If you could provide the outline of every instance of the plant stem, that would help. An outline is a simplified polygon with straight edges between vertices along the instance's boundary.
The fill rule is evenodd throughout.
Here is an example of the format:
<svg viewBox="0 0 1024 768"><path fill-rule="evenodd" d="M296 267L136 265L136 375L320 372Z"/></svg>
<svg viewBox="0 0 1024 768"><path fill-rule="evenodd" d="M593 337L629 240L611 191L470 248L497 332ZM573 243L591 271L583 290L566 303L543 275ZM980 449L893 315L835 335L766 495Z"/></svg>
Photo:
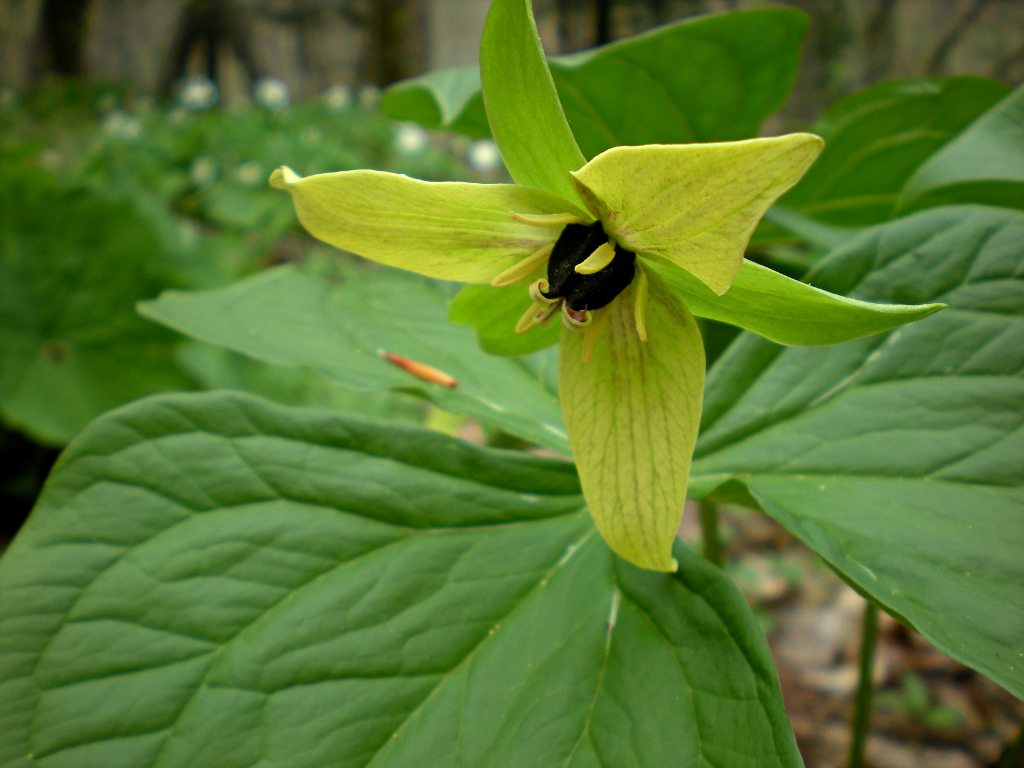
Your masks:
<svg viewBox="0 0 1024 768"><path fill-rule="evenodd" d="M873 691L873 673L875 652L877 643L878 617L878 608L874 603L867 601L864 609L859 657L859 678L854 705L848 768L862 768L866 743L870 722Z"/></svg>
<svg viewBox="0 0 1024 768"><path fill-rule="evenodd" d="M703 542L703 555L706 560L720 567L725 565L725 551L719 533L719 519L717 505L708 501L703 501L698 504Z"/></svg>

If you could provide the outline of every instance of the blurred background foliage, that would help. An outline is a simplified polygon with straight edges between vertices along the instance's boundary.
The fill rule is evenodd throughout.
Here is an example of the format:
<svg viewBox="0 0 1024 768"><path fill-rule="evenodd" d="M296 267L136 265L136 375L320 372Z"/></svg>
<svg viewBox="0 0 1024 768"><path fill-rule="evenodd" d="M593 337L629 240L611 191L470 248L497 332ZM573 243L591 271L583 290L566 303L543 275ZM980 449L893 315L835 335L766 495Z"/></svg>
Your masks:
<svg viewBox="0 0 1024 768"><path fill-rule="evenodd" d="M135 305L168 290L216 289L275 265L298 262L330 281L350 280L360 268L311 244L299 231L288 199L265 184L272 168L287 163L303 174L371 166L427 179L502 180L500 158L487 133L473 68L487 0L5 0L0 6L0 407L5 532L17 530L59 448L101 412L138 397L164 390L231 386L289 402L331 406L448 425L444 412L388 393L400 387L383 361L361 394L305 367L270 367L207 340L187 339L140 316ZM1003 98L1024 72L1024 7L1006 0L832 0L787 2L807 14L718 17L666 29L615 54L573 53L705 13L759 8L762 3L712 0L540 0L536 13L569 115L588 155L612 143L730 139L811 126L829 139L829 151L756 236L753 253L796 275L853 228L882 222L907 209L901 191L927 159ZM486 348L501 351L502 312L478 304L471 290L461 296L454 315L475 325ZM710 323L705 335L712 359L735 333ZM466 67L407 81L381 96L381 87L443 67ZM504 352L530 351L552 339L538 335ZM673 109L644 109L662 93ZM443 304L454 290L440 286L430 289ZM977 183L958 199L982 200ZM1011 199L1018 189L998 187L994 194ZM550 371L550 356L529 364Z"/></svg>
<svg viewBox="0 0 1024 768"><path fill-rule="evenodd" d="M268 173L283 163L303 174L358 168L384 169L426 179L504 180L500 157L488 139L473 69L487 0L2 0L0 10L0 489L2 539L15 534L62 446L104 410L161 390L232 387L279 400L411 420L505 446L543 443L558 450L565 436L543 436L536 403L547 402L557 420L551 350L523 358L492 358L480 350L472 330L445 321L454 287L373 268L318 246L299 230L288 196L267 187ZM800 277L822 253L859 230L921 208L954 201L1024 207L1024 172L964 162L999 142L1004 115L1023 107L1010 88L1024 78L1024 4L1010 0L798 0L782 4L805 12L728 16L667 28L644 40L625 54L579 52L708 12L764 8L765 3L734 0L537 0L537 19L570 117L589 155L613 143L730 139L811 127L829 140L822 159L759 228L750 255ZM882 702L923 728L963 730L964 705L931 699L916 675L907 671ZM262 347L258 329L286 309L294 319L321 300L333 325L323 335L336 357L324 362L316 342L300 337L291 351ZM504 307L480 306L472 289L460 295L455 311L491 351L532 352L547 340L538 333L524 346L506 348ZM456 391L423 388L378 355L403 348L445 358L446 369L465 383ZM218 312L227 298L237 313L223 323L238 344L190 328L190 318ZM711 360L734 338L735 330L708 322L705 338ZM637 86L636 71L647 75L673 109L645 108L654 96ZM748 592L792 581L773 564ZM1010 754L996 738L986 754ZM737 516L731 525L742 533L751 519ZM315 311L307 335L318 334Z"/></svg>

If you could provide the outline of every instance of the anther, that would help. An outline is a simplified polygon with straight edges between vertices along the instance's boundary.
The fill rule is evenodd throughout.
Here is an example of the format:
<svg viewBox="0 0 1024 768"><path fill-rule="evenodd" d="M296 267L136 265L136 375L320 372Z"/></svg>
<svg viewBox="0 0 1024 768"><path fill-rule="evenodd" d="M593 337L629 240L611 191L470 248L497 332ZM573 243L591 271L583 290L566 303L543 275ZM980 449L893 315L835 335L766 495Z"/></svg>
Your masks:
<svg viewBox="0 0 1024 768"><path fill-rule="evenodd" d="M563 304L562 309L562 321L564 326L570 330L577 331L581 330L588 326L592 321L592 315L586 310L574 310Z"/></svg>

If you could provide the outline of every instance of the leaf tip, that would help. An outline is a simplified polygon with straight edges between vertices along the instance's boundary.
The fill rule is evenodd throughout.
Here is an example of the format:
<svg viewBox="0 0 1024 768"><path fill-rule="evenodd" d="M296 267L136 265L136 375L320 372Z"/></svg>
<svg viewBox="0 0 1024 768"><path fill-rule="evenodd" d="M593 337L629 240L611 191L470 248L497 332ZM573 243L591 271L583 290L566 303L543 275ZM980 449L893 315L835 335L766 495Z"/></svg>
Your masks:
<svg viewBox="0 0 1024 768"><path fill-rule="evenodd" d="M281 166L273 171L269 179L270 186L276 189L287 190L293 185L299 182L302 179L292 169L286 166Z"/></svg>

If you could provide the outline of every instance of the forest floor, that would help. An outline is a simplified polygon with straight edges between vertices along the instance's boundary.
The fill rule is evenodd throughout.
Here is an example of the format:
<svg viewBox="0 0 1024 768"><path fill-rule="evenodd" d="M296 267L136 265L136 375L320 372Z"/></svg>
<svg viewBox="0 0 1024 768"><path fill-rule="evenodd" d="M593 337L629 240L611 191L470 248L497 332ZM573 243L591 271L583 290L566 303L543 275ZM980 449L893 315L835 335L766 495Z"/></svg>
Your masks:
<svg viewBox="0 0 1024 768"><path fill-rule="evenodd" d="M728 550L729 570L763 621L779 672L785 703L807 768L841 768L846 765L853 697L857 684L861 623L865 602L800 542L765 515L736 507L721 510L721 530ZM1021 738L1024 704L980 674L950 659L917 634L882 612L874 669L875 696L866 755L868 768L1024 768ZM691 543L700 541L699 516L694 508L685 515L682 536Z"/></svg>

